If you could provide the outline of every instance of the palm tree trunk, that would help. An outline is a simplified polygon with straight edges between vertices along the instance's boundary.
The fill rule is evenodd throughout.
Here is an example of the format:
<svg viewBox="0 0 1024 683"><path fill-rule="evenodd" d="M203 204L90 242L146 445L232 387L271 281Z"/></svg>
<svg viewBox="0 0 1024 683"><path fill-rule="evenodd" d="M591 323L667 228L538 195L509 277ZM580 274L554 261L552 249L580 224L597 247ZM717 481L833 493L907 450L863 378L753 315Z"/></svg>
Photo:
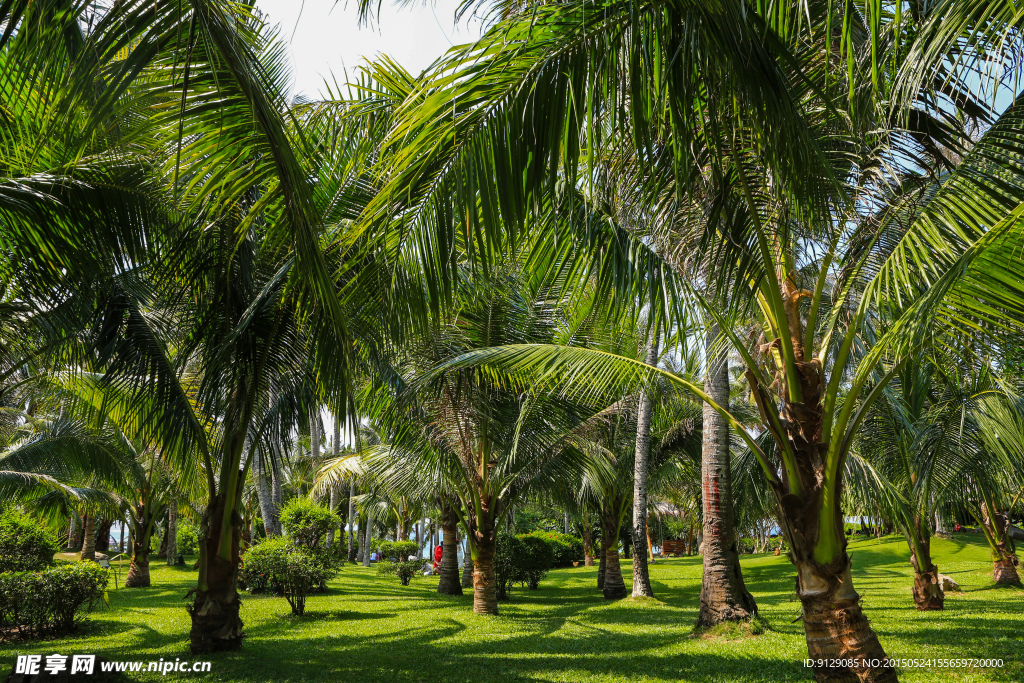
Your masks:
<svg viewBox="0 0 1024 683"><path fill-rule="evenodd" d="M602 530L607 539L603 544L605 548L605 563L602 587L603 594L606 599L620 599L626 597L628 593L626 589L622 578L620 560L618 550L619 530L616 516L613 510L606 509L602 526Z"/></svg>
<svg viewBox="0 0 1024 683"><path fill-rule="evenodd" d="M463 595L459 572L457 555L458 549L458 541L457 537L458 519L450 504L442 504L443 551L442 560L439 569L439 582L437 592L443 595Z"/></svg>
<svg viewBox="0 0 1024 683"><path fill-rule="evenodd" d="M356 481L354 476L350 481L349 501L348 510L348 556L350 562L354 562L356 558L355 530L357 518L356 515L356 508L354 498L356 494Z"/></svg>
<svg viewBox="0 0 1024 683"><path fill-rule="evenodd" d="M812 666L817 681L824 683L887 683L897 681L896 669L883 666L868 666L867 661L884 662L887 658L859 603L859 596L853 588L849 559L844 549L838 561L826 567L811 560L797 561L797 592L803 607L803 619L809 659L836 662L859 660L865 664L860 666Z"/></svg>
<svg viewBox="0 0 1024 683"><path fill-rule="evenodd" d="M584 513L583 520L583 534L584 556L584 566L589 567L594 566L593 539L593 533L588 513Z"/></svg>
<svg viewBox="0 0 1024 683"><path fill-rule="evenodd" d="M226 500L227 494L223 491L215 496L204 517L203 525L205 532L200 542L199 577L192 604L187 608L192 620L190 635L190 650L194 654L240 649L243 625L240 615L240 597L236 588L237 570L240 562L239 551L241 517L234 511L230 517L230 553L227 559L220 555L222 521L225 517L226 504L237 508L237 492L231 501Z"/></svg>
<svg viewBox="0 0 1024 683"><path fill-rule="evenodd" d="M110 530L113 524L113 520L110 520L100 517L100 521L96 526L96 551L109 555L109 550Z"/></svg>
<svg viewBox="0 0 1024 683"><path fill-rule="evenodd" d="M709 627L727 622L747 619L757 615L756 603L744 584L737 550L733 511L728 423L716 410L704 403L703 410L702 449L703 573L698 626ZM706 356L709 360L705 380L705 390L712 400L728 410L729 403L729 380L727 360L714 349L720 335L716 325L706 333Z"/></svg>
<svg viewBox="0 0 1024 683"><path fill-rule="evenodd" d="M368 568L371 564L371 559L372 553L371 549L372 543L372 529L373 523L368 514L366 517L366 527L363 535L364 539L362 551L362 565Z"/></svg>
<svg viewBox="0 0 1024 683"><path fill-rule="evenodd" d="M339 504L339 494L337 484L331 486L329 497L329 508L332 512L336 511ZM332 526L328 532L327 541L327 546L334 546L337 530Z"/></svg>
<svg viewBox="0 0 1024 683"><path fill-rule="evenodd" d="M925 611L942 610L944 606L944 594L938 580L938 569L932 562L930 554L930 529L927 523L929 517L917 515L913 520L913 527L909 529L908 539L911 550L910 561L914 571L913 599L918 610Z"/></svg>
<svg viewBox="0 0 1024 683"><path fill-rule="evenodd" d="M280 536L284 533L280 520L280 512L282 504L282 484L281 477L282 473L278 471L271 472L272 477L271 482L271 510L275 536Z"/></svg>
<svg viewBox="0 0 1024 683"><path fill-rule="evenodd" d="M95 515L88 514L84 516L83 544L81 549L80 560L85 561L95 561Z"/></svg>
<svg viewBox="0 0 1024 683"><path fill-rule="evenodd" d="M979 518L992 552L993 564L993 580L998 585L1022 585L1016 567L1016 559L1011 548L1011 541L1008 536L1008 524L1001 514L991 512L991 506L987 503L983 503L981 510L982 514Z"/></svg>
<svg viewBox="0 0 1024 683"><path fill-rule="evenodd" d="M470 525L474 538L473 569L474 613L485 615L498 615L497 590L494 571L494 558L496 550L496 530L489 505L485 502L480 506L483 514L479 517L473 516Z"/></svg>
<svg viewBox="0 0 1024 683"><path fill-rule="evenodd" d="M649 450L652 409L652 403L646 390L641 390L638 405L637 425L634 464L634 489L631 536L633 553L632 552L633 578L632 597L655 597L649 578L647 538ZM646 364L656 365L658 346L657 327L646 349Z"/></svg>
<svg viewBox="0 0 1024 683"><path fill-rule="evenodd" d="M125 583L125 588L147 587L151 585L149 554L151 524L147 518L148 512L145 508L141 508L137 518L133 513L131 516L133 528L133 539L132 556L129 569Z"/></svg>
<svg viewBox="0 0 1024 683"><path fill-rule="evenodd" d="M81 516L78 512L73 511L70 516L68 539L66 549L69 550L80 549L79 537L81 526Z"/></svg>
<svg viewBox="0 0 1024 683"><path fill-rule="evenodd" d="M474 563L470 553L466 553L464 557L463 567L461 581L461 588L473 588L473 581Z"/></svg>
<svg viewBox="0 0 1024 683"><path fill-rule="evenodd" d="M257 464L256 490L263 520L265 533L268 538L279 535L278 522L278 511L274 501L273 490L273 478L263 461L259 460Z"/></svg>
<svg viewBox="0 0 1024 683"><path fill-rule="evenodd" d="M177 555L176 544L177 518L178 515L177 502L176 498L172 498L168 505L168 513L167 550L166 561L168 565L175 565Z"/></svg>
<svg viewBox="0 0 1024 683"><path fill-rule="evenodd" d="M606 568L607 564L607 555L609 540L609 535L604 532L603 523L602 524L602 531L600 541L600 548L599 563L597 579L597 588L603 591L604 585Z"/></svg>

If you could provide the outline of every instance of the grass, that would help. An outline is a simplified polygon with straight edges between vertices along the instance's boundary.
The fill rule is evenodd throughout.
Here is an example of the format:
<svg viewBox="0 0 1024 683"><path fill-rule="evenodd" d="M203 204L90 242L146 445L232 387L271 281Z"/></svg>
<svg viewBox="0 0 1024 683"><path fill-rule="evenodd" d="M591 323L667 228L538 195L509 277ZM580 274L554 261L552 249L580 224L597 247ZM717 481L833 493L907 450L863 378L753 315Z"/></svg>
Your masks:
<svg viewBox="0 0 1024 683"><path fill-rule="evenodd" d="M472 596L445 597L435 594L437 578L416 577L408 588L362 567L345 566L326 594L309 597L306 616L293 618L283 597L245 596L242 613L247 635L242 651L195 658L187 652L188 619L182 597L195 583L192 569L153 564L153 588L110 590L110 605L91 615L74 636L53 641L0 644L0 666L11 667L16 654L98 654L113 660L212 660L211 674L168 674L169 679L213 681L473 681L809 681L812 677L802 664L806 651L792 569L785 558L761 555L743 557L743 573L768 628L757 635L737 628L696 635L693 629L699 605L701 566L699 557L661 559L650 569L657 600L605 602L595 587L596 569L583 567L552 571L537 591L517 590L495 619L471 614ZM936 565L959 582L965 591L948 595L944 613L921 613L913 608L907 546L900 537L851 542L855 583L869 616L889 656L906 658L1003 658L1003 669L905 669L902 681L1008 681L1024 679L1020 624L1024 609L1024 589L996 588L991 581L991 561L980 537L959 533L953 541L934 539ZM131 674L137 680L159 679L156 674Z"/></svg>

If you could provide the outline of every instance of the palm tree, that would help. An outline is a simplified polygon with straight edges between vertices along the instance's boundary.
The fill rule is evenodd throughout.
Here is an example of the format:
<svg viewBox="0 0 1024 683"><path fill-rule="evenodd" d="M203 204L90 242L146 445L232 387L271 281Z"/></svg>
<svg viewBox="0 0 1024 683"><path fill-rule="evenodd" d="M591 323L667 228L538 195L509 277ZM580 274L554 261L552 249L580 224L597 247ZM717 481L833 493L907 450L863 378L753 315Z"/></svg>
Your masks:
<svg viewBox="0 0 1024 683"><path fill-rule="evenodd" d="M705 403L703 407L701 474L703 534L703 565L700 609L697 625L708 628L728 621L740 621L757 615L757 604L743 583L738 553L733 504L732 469L730 455L729 424L712 405ZM707 367L705 372L704 391L721 408L730 410L730 394L728 361L722 353L721 335L713 324L706 334Z"/></svg>

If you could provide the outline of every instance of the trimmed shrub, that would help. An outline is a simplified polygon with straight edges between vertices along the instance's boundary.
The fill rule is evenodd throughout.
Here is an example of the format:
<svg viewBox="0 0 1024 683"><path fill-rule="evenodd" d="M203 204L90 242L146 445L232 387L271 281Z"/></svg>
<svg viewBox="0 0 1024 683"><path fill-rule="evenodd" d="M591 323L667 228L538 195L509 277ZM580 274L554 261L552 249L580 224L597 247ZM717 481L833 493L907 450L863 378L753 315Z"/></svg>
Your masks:
<svg viewBox="0 0 1024 683"><path fill-rule="evenodd" d="M40 572L10 572L0 573L0 629L14 631L24 637L38 637L46 635L62 635L74 631L79 621L83 618L79 611L84 607L89 610L97 600L104 599L109 571L92 562L68 563Z"/></svg>
<svg viewBox="0 0 1024 683"><path fill-rule="evenodd" d="M496 550L494 560L494 568L497 599L508 601L513 583L523 583L527 580L521 566L522 559L527 553L525 543L518 537L503 533L498 535L496 542Z"/></svg>
<svg viewBox="0 0 1024 683"><path fill-rule="evenodd" d="M178 554L183 555L194 555L198 553L199 545L199 530L197 525L179 517L177 522L176 533L176 549Z"/></svg>
<svg viewBox="0 0 1024 683"><path fill-rule="evenodd" d="M553 567L570 567L574 561L583 561L583 545L582 540L574 536L552 531L536 531L527 535L543 539L550 544L554 555Z"/></svg>
<svg viewBox="0 0 1024 683"><path fill-rule="evenodd" d="M402 562L407 562L409 556L417 556L419 553L419 547L417 543L412 541L380 541L375 549L379 552L382 557L388 560Z"/></svg>
<svg viewBox="0 0 1024 683"><path fill-rule="evenodd" d="M308 551L315 551L319 549L323 540L332 529L339 529L341 521L340 517L325 507L305 497L295 497L286 502L280 511L280 520L284 531L291 539L295 547Z"/></svg>
<svg viewBox="0 0 1024 683"><path fill-rule="evenodd" d="M325 590L327 581L334 577L336 573L332 567L324 564L325 553L311 554L293 545L290 540L282 537L275 537L262 540L248 549L243 555L238 581L240 588L251 593L271 592L276 595L288 597L290 590L294 594L306 594L314 589ZM296 588L289 588L289 581L294 586L302 586L301 582L295 583L304 577L312 577L317 580L311 588L300 590ZM306 561L300 562L290 556L297 553L304 557ZM314 569L306 569L306 563Z"/></svg>
<svg viewBox="0 0 1024 683"><path fill-rule="evenodd" d="M263 539L248 549L242 556L242 565L239 571L238 581L241 588L252 593L272 592L278 595L284 595L284 587L276 573L280 567L279 559L285 555L291 547L287 539L282 537L272 537Z"/></svg>
<svg viewBox="0 0 1024 683"><path fill-rule="evenodd" d="M275 578L280 581L283 588L283 593L291 607L293 615L300 616L304 614L306 596L315 589L324 584L328 577L327 572L316 563L315 559L297 549L292 549L277 557L275 569Z"/></svg>
<svg viewBox="0 0 1024 683"><path fill-rule="evenodd" d="M377 563L377 574L382 576L391 575L397 576L402 586L408 586L412 578L422 571L428 562L425 558L411 561L396 561L385 560Z"/></svg>
<svg viewBox="0 0 1024 683"><path fill-rule="evenodd" d="M0 572L29 572L40 571L52 565L54 555L59 549L57 542L46 528L29 517L14 510L7 510L0 515Z"/></svg>
<svg viewBox="0 0 1024 683"><path fill-rule="evenodd" d="M554 552L551 543L539 537L528 534L516 536L523 543L523 556L518 560L522 581L532 590L536 590L540 582L554 563Z"/></svg>

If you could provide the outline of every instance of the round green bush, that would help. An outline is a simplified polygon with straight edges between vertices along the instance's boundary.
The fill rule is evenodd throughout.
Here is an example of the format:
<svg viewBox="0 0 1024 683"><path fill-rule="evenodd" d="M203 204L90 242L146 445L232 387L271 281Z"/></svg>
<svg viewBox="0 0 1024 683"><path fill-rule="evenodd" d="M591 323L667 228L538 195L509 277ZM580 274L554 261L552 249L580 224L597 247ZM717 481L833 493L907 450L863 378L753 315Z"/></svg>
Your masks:
<svg viewBox="0 0 1024 683"><path fill-rule="evenodd" d="M323 585L328 578L327 572L317 564L313 558L300 550L293 548L279 556L275 566L276 574L275 579L279 581L282 587L282 592L290 604L293 614L299 616L304 614L306 596L315 589Z"/></svg>
<svg viewBox="0 0 1024 683"><path fill-rule="evenodd" d="M377 563L377 574L382 576L391 575L396 575L403 586L408 586L412 578L422 571L429 560L423 559L419 559L410 561L398 561L384 560Z"/></svg>
<svg viewBox="0 0 1024 683"><path fill-rule="evenodd" d="M332 529L336 529L340 527L341 520L339 516L323 506L306 497L296 497L289 500L282 508L280 514L280 520L283 529L297 548L311 551L320 548L323 540Z"/></svg>
<svg viewBox="0 0 1024 683"><path fill-rule="evenodd" d="M7 510L0 515L0 572L40 571L53 564L53 555L60 549L54 537L46 528L29 517L14 510Z"/></svg>
<svg viewBox="0 0 1024 683"><path fill-rule="evenodd" d="M312 576L317 579L313 588L322 590L326 588L326 582L336 574L333 566L326 561L324 553L311 553L294 545L291 540L283 537L275 537L262 540L248 549L242 556L242 565L240 569L238 583L241 588L252 593L270 592L287 597L290 584L294 585L296 580L293 576ZM291 556L297 553L303 555L306 560L302 562ZM307 564L316 571L307 569Z"/></svg>
<svg viewBox="0 0 1024 683"><path fill-rule="evenodd" d="M523 555L518 561L524 581L530 590L536 590L540 582L554 564L554 553L552 544L541 538L527 534L516 536L523 543Z"/></svg>

